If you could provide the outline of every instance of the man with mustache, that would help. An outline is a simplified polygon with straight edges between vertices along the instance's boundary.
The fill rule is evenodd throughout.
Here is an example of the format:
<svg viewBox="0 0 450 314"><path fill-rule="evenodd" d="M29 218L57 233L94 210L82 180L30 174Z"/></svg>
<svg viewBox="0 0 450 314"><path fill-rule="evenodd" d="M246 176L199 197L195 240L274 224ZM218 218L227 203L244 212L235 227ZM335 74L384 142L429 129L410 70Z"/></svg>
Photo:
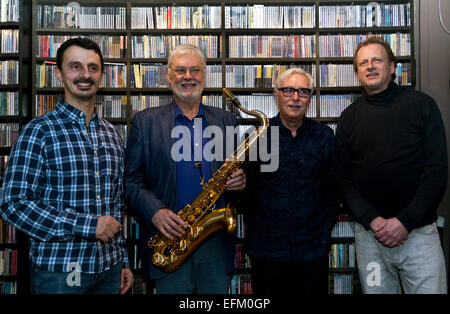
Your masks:
<svg viewBox="0 0 450 314"><path fill-rule="evenodd" d="M226 126L237 126L237 121L234 115L221 109L206 106L201 101L205 80L206 62L202 52L194 45L179 45L169 55L167 78L173 93L173 102L164 106L144 110L134 115L125 153L125 199L131 212L138 217L140 229L140 244L143 272L146 278L155 279L156 293L227 293L229 274L232 270L234 246L227 234L223 232L206 240L198 248L179 269L171 273L165 273L153 266L150 260L151 252L147 246L150 236L158 232L171 239L178 238L185 234L188 224L176 214L193 200L202 190L202 182L206 182L222 164L224 160L209 159L200 148L210 139L203 137L203 130L208 126L216 126L221 128L224 135ZM171 134L174 128L187 130L188 146L182 148L190 151L188 158L175 161L172 155L172 147L180 138L172 138ZM227 192L215 203L218 209L226 206L225 197L230 196L230 191L242 191L245 187L245 175L242 168L233 173L227 182ZM196 132L195 127L202 129Z"/></svg>
<svg viewBox="0 0 450 314"><path fill-rule="evenodd" d="M125 240L122 234L121 221L124 211L123 192L123 143L120 135L113 125L98 116L95 110L94 101L103 73L103 56L97 44L88 39L74 38L63 43L57 52L56 77L64 83L65 96L57 102L55 110L33 120L25 126L11 152L1 193L1 213L3 218L30 237L31 279L31 292L39 294L71 294L92 293L111 294L124 293L131 287L133 275L129 267Z"/></svg>
<svg viewBox="0 0 450 314"><path fill-rule="evenodd" d="M396 63L392 50L382 38L374 36L361 43L357 48L354 60L354 68L364 89L363 95L346 109L339 118L337 130L337 178L343 198L356 218L355 229L356 254L363 293L399 293L402 286L404 293L447 293L444 258L436 225L437 214L436 210L447 186L447 152L444 126L438 106L432 98L425 94L406 87L400 87L394 82Z"/></svg>
<svg viewBox="0 0 450 314"><path fill-rule="evenodd" d="M328 291L328 253L330 249L330 234L338 214L337 192L334 181L334 167L335 139L332 129L305 116L308 109L313 91L314 81L310 74L299 68L290 68L277 77L273 93L279 109L279 114L270 119L267 138L271 138L276 127L279 131L279 168L274 172L260 172L262 162L249 162L245 168L248 180L245 195L244 216L246 224L245 249L251 258L251 270L253 290L255 294L267 294L326 295Z"/></svg>

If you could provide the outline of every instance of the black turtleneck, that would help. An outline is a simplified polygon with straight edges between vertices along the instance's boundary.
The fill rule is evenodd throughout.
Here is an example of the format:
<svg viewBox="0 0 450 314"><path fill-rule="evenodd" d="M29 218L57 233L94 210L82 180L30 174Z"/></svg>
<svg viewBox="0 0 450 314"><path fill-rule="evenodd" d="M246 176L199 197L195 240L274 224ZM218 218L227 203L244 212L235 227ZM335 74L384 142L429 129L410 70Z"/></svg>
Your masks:
<svg viewBox="0 0 450 314"><path fill-rule="evenodd" d="M397 217L408 230L431 223L437 219L436 210L447 184L447 154L445 132L440 112L434 100L427 95L391 82L386 90L372 95L365 94L346 109L342 114L338 122L337 133L337 170L338 180L343 197L358 221L368 228L371 221L378 216L386 218Z"/></svg>
<svg viewBox="0 0 450 314"><path fill-rule="evenodd" d="M391 81L388 86L385 90L379 93L375 94L369 94L363 93L364 97L365 97L366 101L373 105L386 107L391 105L392 101L395 99L396 95L400 90L399 86L393 81Z"/></svg>

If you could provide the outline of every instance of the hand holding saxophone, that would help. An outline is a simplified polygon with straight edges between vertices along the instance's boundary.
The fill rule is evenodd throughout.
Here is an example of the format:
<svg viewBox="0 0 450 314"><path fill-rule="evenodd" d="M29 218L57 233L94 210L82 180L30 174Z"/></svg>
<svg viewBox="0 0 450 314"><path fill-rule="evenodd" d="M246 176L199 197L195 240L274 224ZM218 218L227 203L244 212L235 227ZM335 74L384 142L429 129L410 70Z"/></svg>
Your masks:
<svg viewBox="0 0 450 314"><path fill-rule="evenodd" d="M245 189L246 183L246 177L245 173L242 168L241 168L233 172L229 178L226 182L226 190L231 191L241 191Z"/></svg>
<svg viewBox="0 0 450 314"><path fill-rule="evenodd" d="M155 213L152 218L152 222L157 229L166 237L172 240L182 237L185 233L185 231L189 226L181 217L176 214L171 210L166 208L162 208Z"/></svg>

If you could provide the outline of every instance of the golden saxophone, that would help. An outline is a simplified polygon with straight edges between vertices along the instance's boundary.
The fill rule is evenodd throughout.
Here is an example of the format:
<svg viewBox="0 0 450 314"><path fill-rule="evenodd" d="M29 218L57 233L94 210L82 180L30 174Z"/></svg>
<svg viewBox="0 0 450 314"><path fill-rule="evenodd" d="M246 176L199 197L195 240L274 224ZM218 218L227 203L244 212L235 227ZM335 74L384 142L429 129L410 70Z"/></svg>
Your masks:
<svg viewBox="0 0 450 314"><path fill-rule="evenodd" d="M151 237L148 242L148 246L153 249L152 264L166 272L170 272L174 271L180 267L191 253L210 235L218 231L226 228L230 234L234 234L236 229L236 209L228 204L226 208L216 209L214 204L219 198L225 190L226 182L231 174L240 168L243 162L248 155L250 150L256 146L257 139L264 133L269 125L269 119L261 112L256 110L252 111L243 108L235 96L228 89L223 88L222 92L231 103L242 111L259 119L261 126L242 142L231 157L217 170L209 181L203 186L203 190L195 199L191 204L187 204L178 214L181 218L189 224L189 228L183 237L171 240L159 233Z"/></svg>

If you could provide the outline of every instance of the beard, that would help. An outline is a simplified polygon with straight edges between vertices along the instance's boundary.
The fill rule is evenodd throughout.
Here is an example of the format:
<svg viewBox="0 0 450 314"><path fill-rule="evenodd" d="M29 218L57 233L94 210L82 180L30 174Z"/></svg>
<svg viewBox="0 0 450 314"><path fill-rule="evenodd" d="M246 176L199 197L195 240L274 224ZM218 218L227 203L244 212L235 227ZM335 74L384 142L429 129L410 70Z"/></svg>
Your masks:
<svg viewBox="0 0 450 314"><path fill-rule="evenodd" d="M203 86L199 85L196 81L192 80L185 80L187 81L182 81L178 83L175 83L171 84L171 88L173 92L176 96L177 97L184 102L195 102L202 98L201 97L203 90ZM187 92L183 90L183 85L187 85L185 84L191 84L195 85L195 89L191 91L187 91Z"/></svg>

